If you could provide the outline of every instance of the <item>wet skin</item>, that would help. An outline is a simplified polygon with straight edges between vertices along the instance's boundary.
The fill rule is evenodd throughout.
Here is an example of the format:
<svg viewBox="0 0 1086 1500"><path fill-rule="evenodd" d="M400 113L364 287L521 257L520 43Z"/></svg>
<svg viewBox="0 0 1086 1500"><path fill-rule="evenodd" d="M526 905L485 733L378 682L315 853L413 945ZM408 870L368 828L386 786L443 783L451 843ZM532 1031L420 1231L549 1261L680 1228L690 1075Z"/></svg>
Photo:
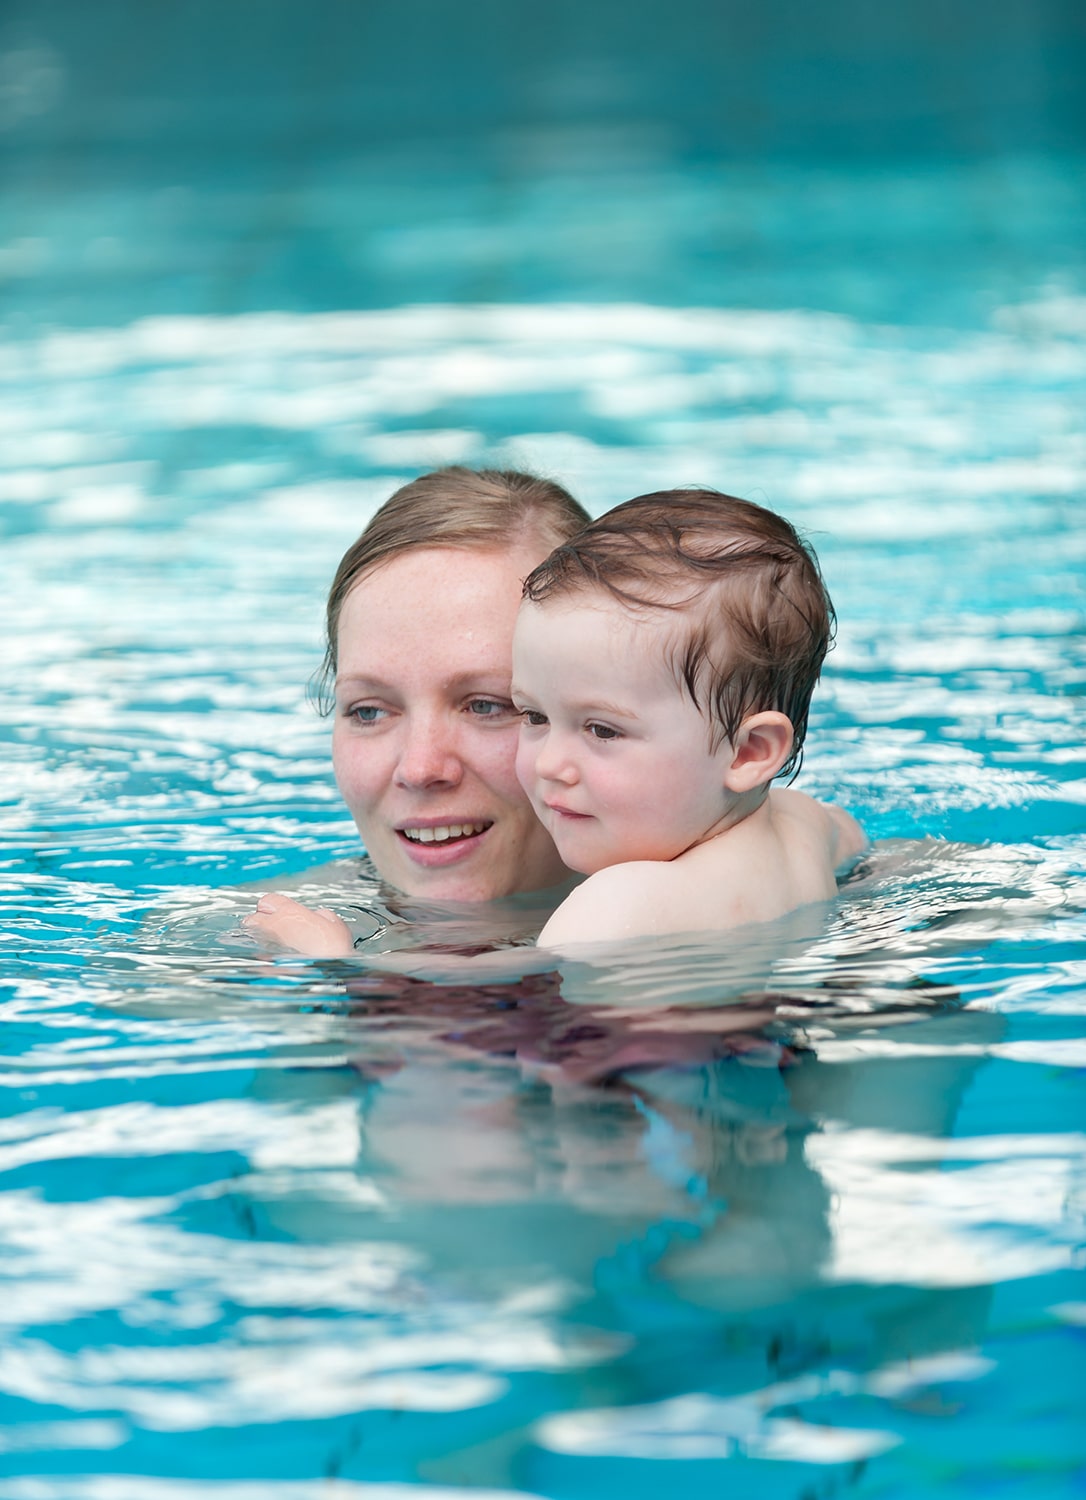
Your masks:
<svg viewBox="0 0 1086 1500"><path fill-rule="evenodd" d="M573 600L522 605L514 639L514 696L523 716L517 771L534 807L570 868L590 874L613 865L638 860L669 861L722 832L733 822L735 799L724 787L732 751L726 742L713 746L708 720L678 685L667 663L667 619L632 612L611 601L598 605L577 595Z"/></svg>
<svg viewBox="0 0 1086 1500"><path fill-rule="evenodd" d="M569 875L516 778L515 764L520 721L510 697L512 639L523 579L545 554L541 544L523 544L500 552L445 548L412 549L364 575L346 597L339 622L333 761L337 782L373 862L385 880L408 894L439 900L478 902L559 885Z"/></svg>

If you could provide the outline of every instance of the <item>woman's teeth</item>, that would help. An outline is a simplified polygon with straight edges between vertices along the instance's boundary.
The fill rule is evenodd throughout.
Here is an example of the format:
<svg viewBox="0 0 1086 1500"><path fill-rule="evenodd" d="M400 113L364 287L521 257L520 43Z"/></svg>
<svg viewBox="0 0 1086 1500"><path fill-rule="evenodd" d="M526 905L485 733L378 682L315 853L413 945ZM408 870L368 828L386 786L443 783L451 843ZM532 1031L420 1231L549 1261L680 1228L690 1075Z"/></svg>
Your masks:
<svg viewBox="0 0 1086 1500"><path fill-rule="evenodd" d="M405 837L411 841L420 843L445 842L451 839L471 836L482 833L489 827L489 823L475 823L455 824L435 827L403 828L401 831Z"/></svg>

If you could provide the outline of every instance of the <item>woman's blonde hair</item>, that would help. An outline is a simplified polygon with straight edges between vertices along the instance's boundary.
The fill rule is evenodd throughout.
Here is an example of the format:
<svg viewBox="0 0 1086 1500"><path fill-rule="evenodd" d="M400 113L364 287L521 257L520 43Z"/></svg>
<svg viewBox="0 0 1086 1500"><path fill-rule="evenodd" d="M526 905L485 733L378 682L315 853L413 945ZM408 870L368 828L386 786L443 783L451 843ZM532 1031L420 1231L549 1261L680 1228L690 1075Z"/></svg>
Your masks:
<svg viewBox="0 0 1086 1500"><path fill-rule="evenodd" d="M323 713L331 710L338 662L337 639L340 614L348 593L361 577L398 555L413 548L442 547L492 551L515 547L522 540L539 540L548 551L566 541L589 522L590 517L569 492L555 481L515 470L472 469L452 465L423 475L400 488L383 504L341 560L328 594L325 625L325 657L312 685L312 696Z"/></svg>

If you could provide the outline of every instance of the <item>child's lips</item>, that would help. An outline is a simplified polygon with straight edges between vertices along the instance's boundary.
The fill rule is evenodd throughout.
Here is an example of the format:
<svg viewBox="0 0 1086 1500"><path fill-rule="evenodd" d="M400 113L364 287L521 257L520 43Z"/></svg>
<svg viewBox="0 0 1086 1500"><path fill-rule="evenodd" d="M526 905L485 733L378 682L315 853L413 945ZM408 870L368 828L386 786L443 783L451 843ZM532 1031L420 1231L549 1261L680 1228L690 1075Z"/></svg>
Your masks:
<svg viewBox="0 0 1086 1500"><path fill-rule="evenodd" d="M589 820L592 815L584 813L577 812L559 803L545 801L544 806L551 812L561 817L576 820Z"/></svg>

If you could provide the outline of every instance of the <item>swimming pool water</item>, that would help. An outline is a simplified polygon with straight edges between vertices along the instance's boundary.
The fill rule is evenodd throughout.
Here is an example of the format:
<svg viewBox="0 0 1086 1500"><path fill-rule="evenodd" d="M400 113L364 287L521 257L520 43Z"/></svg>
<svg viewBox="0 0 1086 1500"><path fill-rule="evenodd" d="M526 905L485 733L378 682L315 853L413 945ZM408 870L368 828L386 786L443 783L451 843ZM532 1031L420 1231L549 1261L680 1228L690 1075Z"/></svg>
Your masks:
<svg viewBox="0 0 1086 1500"><path fill-rule="evenodd" d="M144 236L98 244L81 218L102 199L58 199L51 235L29 244L9 218L5 263L22 290L0 351L0 527L6 689L1 708L0 1495L7 1500L375 1495L378 1484L438 1494L465 1488L555 1496L1079 1495L1084 1481L1084 409L1086 348L1080 168L1068 160L870 173L650 171L608 185L542 172L512 202L471 195L465 177L372 183L369 194L331 168L306 188L313 212L293 242L315 253L339 235L393 308L337 306L335 288L277 258L270 231L217 307L209 267L228 264L245 194L213 180L202 194L157 199ZM807 530L819 552L841 622L838 644L818 693L801 787L842 801L877 840L871 860L815 928L771 930L749 953L691 939L564 975L477 989L273 962L232 941L251 896L230 888L274 883L357 850L331 780L326 727L304 702L318 660L321 598L340 553L377 503L412 472L445 461L521 463L560 475L596 512L631 494L677 482L707 482L765 501ZM670 1006L669 1035L694 1017L745 1017L740 1040L616 1083L607 1061L630 1041L619 1012ZM392 938L464 941L477 933L427 913ZM320 879L363 908L377 900L347 865ZM139 194L109 200L115 226L140 212ZM305 305L297 289L324 286L328 305Z"/></svg>

